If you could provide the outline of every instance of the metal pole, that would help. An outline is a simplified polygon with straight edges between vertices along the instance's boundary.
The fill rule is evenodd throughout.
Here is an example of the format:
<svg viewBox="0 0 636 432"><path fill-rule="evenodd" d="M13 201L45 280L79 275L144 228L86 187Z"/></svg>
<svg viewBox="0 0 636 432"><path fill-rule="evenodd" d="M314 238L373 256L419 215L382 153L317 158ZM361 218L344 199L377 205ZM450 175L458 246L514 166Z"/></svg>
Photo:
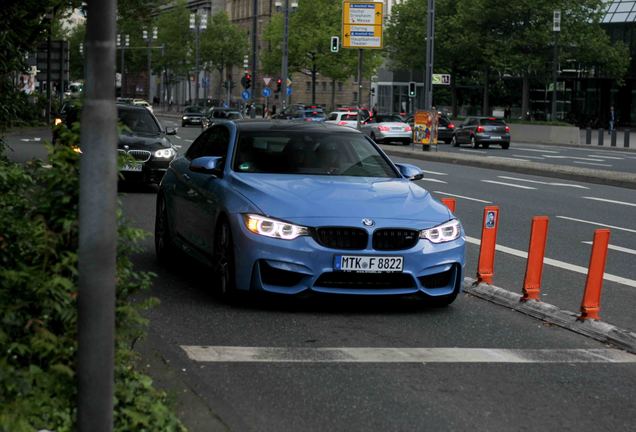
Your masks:
<svg viewBox="0 0 636 432"><path fill-rule="evenodd" d="M551 120L556 122L557 116L557 91L558 69L558 48L559 32L555 31L554 44L553 67L552 74L553 88L551 106Z"/></svg>
<svg viewBox="0 0 636 432"><path fill-rule="evenodd" d="M86 48L87 62L86 98L83 106L80 144L83 153L80 162L79 229L78 268L78 397L77 430L81 432L107 432L113 430L114 356L117 224L116 216L117 202L117 112L114 97L116 11L116 0L88 1Z"/></svg>
<svg viewBox="0 0 636 432"><path fill-rule="evenodd" d="M251 74L252 78L251 82L252 90L252 100L256 101L259 93L258 92L259 85L257 75L257 63L258 59L257 54L258 46L257 42L258 30L258 0L253 0L252 36L252 72ZM256 110L255 108L251 110L251 118L256 118Z"/></svg>
<svg viewBox="0 0 636 432"><path fill-rule="evenodd" d="M281 110L281 114L287 106L288 97L287 94L288 66L288 50L289 16L289 0L285 0L284 5L284 19L283 42L282 64L281 73L282 87Z"/></svg>
<svg viewBox="0 0 636 432"><path fill-rule="evenodd" d="M122 33L121 48L120 46L121 52L121 59L120 63L121 69L121 79L120 96L123 98L125 95L124 73L125 66L124 68L125 57L124 53L125 45L124 38Z"/></svg>
<svg viewBox="0 0 636 432"><path fill-rule="evenodd" d="M199 59L200 27L200 23L201 17L197 13L197 19L198 21L196 25L195 34L195 91L196 91L194 99L194 105L198 105L199 89L199 63L200 59Z"/></svg>
<svg viewBox="0 0 636 432"><path fill-rule="evenodd" d="M147 95L148 101L151 105L153 103L152 99L151 90L151 47L152 39L150 34L149 33L148 43L147 62L148 72L147 91Z"/></svg>
<svg viewBox="0 0 636 432"><path fill-rule="evenodd" d="M363 49L359 49L358 54L358 65L357 74L358 88L356 101L357 113L357 129L360 129L362 120L361 115L361 93L362 89L363 61Z"/></svg>
<svg viewBox="0 0 636 432"><path fill-rule="evenodd" d="M59 97L59 106L60 108L63 102L64 92L64 78L65 54L64 56L66 50L64 45L65 41L61 40L60 43L60 48L59 52L60 56L59 77L58 81L59 95L55 95Z"/></svg>
<svg viewBox="0 0 636 432"><path fill-rule="evenodd" d="M47 45L46 64L47 64L46 71L46 98L47 102L46 109L46 118L47 124L51 124L51 60L52 38L51 34L52 32L52 26L53 12L46 14L49 19L49 24L47 32Z"/></svg>
<svg viewBox="0 0 636 432"><path fill-rule="evenodd" d="M435 19L435 0L428 0L427 27L426 62L424 81L424 109L429 110L432 108L432 81L434 58L434 35L435 31L434 27Z"/></svg>

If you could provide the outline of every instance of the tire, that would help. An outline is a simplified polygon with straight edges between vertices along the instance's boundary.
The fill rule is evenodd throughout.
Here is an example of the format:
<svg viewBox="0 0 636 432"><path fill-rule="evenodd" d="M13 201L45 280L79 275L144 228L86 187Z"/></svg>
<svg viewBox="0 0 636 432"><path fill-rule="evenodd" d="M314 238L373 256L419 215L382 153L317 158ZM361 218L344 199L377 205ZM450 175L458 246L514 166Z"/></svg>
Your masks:
<svg viewBox="0 0 636 432"><path fill-rule="evenodd" d="M231 231L229 223L226 219L222 219L217 227L214 240L214 257L213 261L214 269L214 288L219 297L225 300L231 300L234 296L236 292L235 260L234 255L234 248Z"/></svg>
<svg viewBox="0 0 636 432"><path fill-rule="evenodd" d="M156 257L160 264L167 266L173 265L177 257L178 252L171 235L167 209L164 195L160 194L157 197L156 215L155 222L155 237L154 235Z"/></svg>
<svg viewBox="0 0 636 432"><path fill-rule="evenodd" d="M182 127L186 127L186 123L182 122Z"/></svg>
<svg viewBox="0 0 636 432"><path fill-rule="evenodd" d="M489 143L483 143L482 145L484 149L488 149L489 147Z"/></svg>
<svg viewBox="0 0 636 432"><path fill-rule="evenodd" d="M453 147L459 147L459 142L458 144L457 139L455 135L453 135L451 139L451 142L450 142Z"/></svg>
<svg viewBox="0 0 636 432"><path fill-rule="evenodd" d="M502 143L501 145L502 149L507 150L509 148L510 144L511 143Z"/></svg>
<svg viewBox="0 0 636 432"><path fill-rule="evenodd" d="M479 145L476 140L474 136L471 136L470 142L472 147L472 148L477 149L479 148Z"/></svg>
<svg viewBox="0 0 636 432"><path fill-rule="evenodd" d="M376 141L376 137L374 133L373 132L370 135L370 137L374 142L379 143Z"/></svg>
<svg viewBox="0 0 636 432"><path fill-rule="evenodd" d="M411 140L409 139L407 139L403 141L402 144L407 146L411 144Z"/></svg>

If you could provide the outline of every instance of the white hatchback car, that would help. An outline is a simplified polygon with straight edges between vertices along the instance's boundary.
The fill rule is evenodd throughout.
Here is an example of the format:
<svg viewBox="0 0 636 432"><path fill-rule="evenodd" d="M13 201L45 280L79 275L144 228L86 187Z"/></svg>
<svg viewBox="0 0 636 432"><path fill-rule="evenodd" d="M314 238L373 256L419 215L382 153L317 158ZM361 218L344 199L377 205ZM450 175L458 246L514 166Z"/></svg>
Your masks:
<svg viewBox="0 0 636 432"><path fill-rule="evenodd" d="M328 117L325 123L335 124L340 126L344 126L348 127L357 128L357 112L337 111L335 112L331 112Z"/></svg>
<svg viewBox="0 0 636 432"><path fill-rule="evenodd" d="M365 134L369 136L377 143L400 142L407 145L411 143L412 137L412 129L410 125L406 123L399 115L387 114L379 114L370 119L361 126L361 131Z"/></svg>

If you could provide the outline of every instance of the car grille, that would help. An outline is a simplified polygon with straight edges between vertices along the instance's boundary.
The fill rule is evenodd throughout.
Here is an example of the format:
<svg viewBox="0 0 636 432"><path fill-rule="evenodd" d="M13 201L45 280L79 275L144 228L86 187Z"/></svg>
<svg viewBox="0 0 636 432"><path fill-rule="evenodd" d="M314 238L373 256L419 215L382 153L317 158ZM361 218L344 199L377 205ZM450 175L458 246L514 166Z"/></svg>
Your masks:
<svg viewBox="0 0 636 432"><path fill-rule="evenodd" d="M393 251L398 250L403 250L412 248L417 243L419 236L419 232L415 230L401 229L377 229L373 235L373 249L378 250L389 250Z"/></svg>
<svg viewBox="0 0 636 432"><path fill-rule="evenodd" d="M361 250L366 248L368 243L368 234L364 229L348 227L323 227L315 230L314 239L321 245L328 248L351 250Z"/></svg>
<svg viewBox="0 0 636 432"><path fill-rule="evenodd" d="M119 149L118 152L121 154L127 154L135 159L136 161L141 162L145 162L149 160L151 156L151 152L146 150L123 150Z"/></svg>
<svg viewBox="0 0 636 432"><path fill-rule="evenodd" d="M348 289L395 289L414 288L415 284L413 278L409 274L401 273L361 273L339 272L328 272L322 274L314 284L317 287Z"/></svg>

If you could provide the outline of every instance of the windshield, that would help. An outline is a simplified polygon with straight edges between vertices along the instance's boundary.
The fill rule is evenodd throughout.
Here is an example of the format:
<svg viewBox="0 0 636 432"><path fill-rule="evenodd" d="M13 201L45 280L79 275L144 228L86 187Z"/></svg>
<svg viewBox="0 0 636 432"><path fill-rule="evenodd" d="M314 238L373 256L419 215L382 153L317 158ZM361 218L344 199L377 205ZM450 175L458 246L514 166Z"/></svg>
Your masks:
<svg viewBox="0 0 636 432"><path fill-rule="evenodd" d="M150 134L159 134L162 130L150 112L145 109L130 109L118 108L118 118L121 123L131 131L135 133Z"/></svg>
<svg viewBox="0 0 636 432"><path fill-rule="evenodd" d="M292 132L286 131L254 131L241 132L234 160L233 169L238 172L247 172L289 174L327 175L367 177L395 178L399 176L382 154L362 135L350 133L317 132L313 131Z"/></svg>

